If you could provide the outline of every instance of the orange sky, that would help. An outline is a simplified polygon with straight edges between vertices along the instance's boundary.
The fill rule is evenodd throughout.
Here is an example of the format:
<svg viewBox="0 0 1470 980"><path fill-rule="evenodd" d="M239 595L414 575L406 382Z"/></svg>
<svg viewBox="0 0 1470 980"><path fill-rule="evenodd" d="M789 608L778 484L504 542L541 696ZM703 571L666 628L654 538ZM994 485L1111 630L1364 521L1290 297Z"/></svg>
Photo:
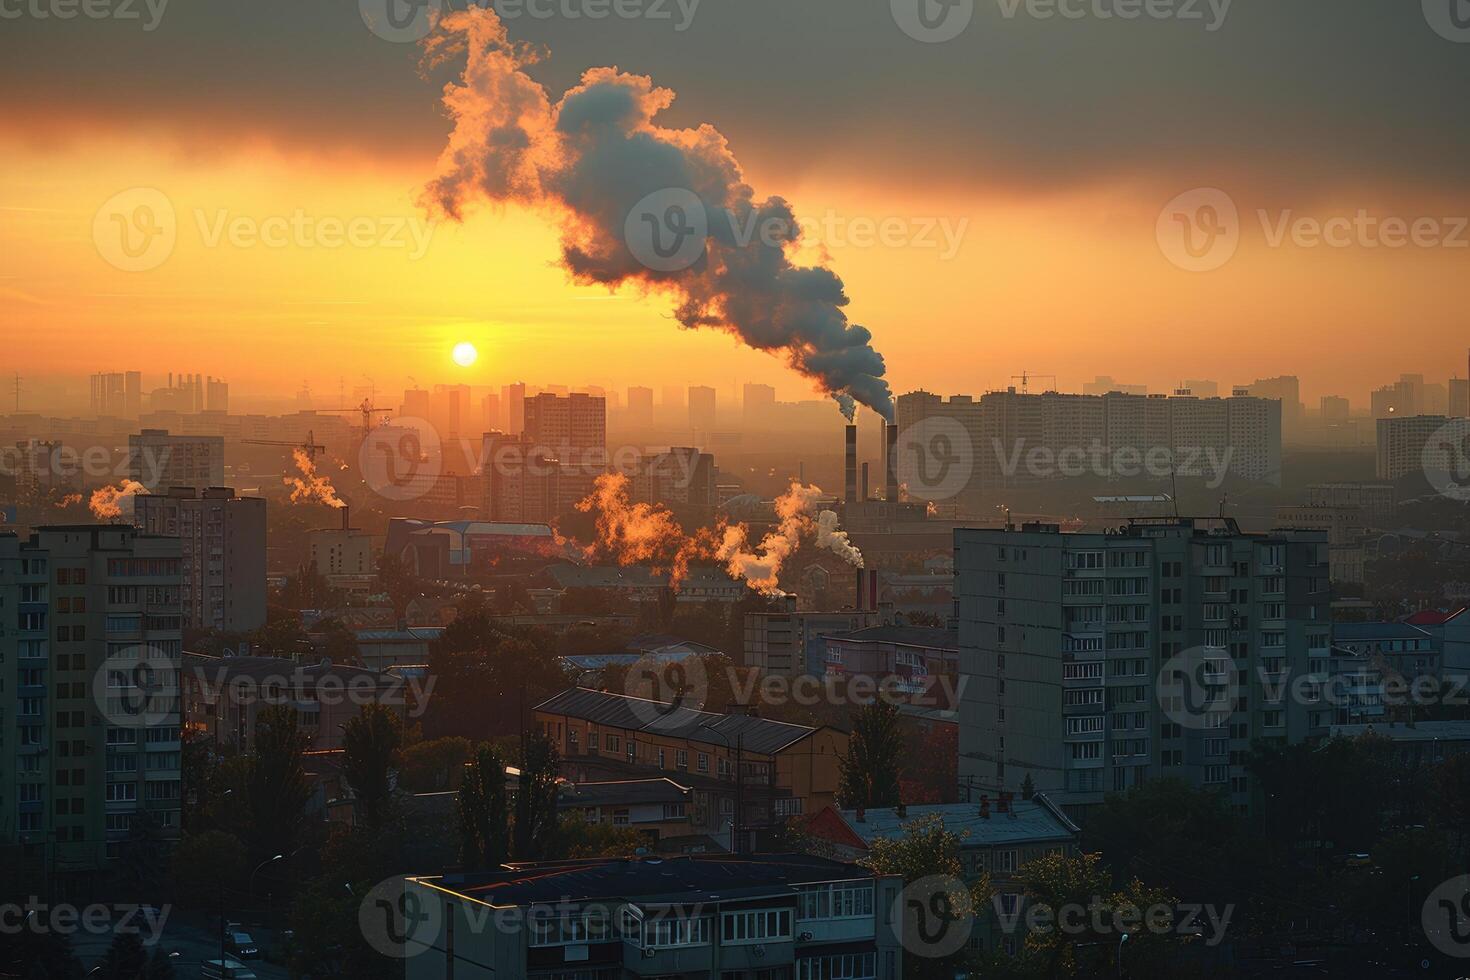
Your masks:
<svg viewBox="0 0 1470 980"><path fill-rule="evenodd" d="M100 370L195 371L229 378L239 399L252 391L288 394L307 379L320 392L371 377L381 390L434 382L650 385L759 381L776 385L784 397L805 397L811 387L770 356L745 350L723 333L682 331L662 298L571 285L558 265L556 231L536 215L514 210L474 213L464 224L429 227L414 201L432 161L350 164L245 145L203 157L160 144L100 136L41 146L2 141L8 176L0 197L0 309L15 370L39 378ZM784 193L802 218L816 217L845 236L849 220L889 221L890 244L835 240L826 251L848 288L850 318L871 328L896 391L974 392L1006 384L1013 373L1055 374L1065 389L1101 373L1161 389L1185 377L1213 378L1226 385L1280 373L1301 375L1305 399L1335 391L1363 406L1369 388L1414 371L1438 380L1464 367L1466 336L1460 329L1465 248L1268 247L1248 189L1233 188L1243 225L1239 253L1219 270L1192 274L1169 264L1154 237L1159 208L1181 188L1143 184L1094 186L1052 196L1015 192L925 198L899 178L843 185L807 171L799 180L775 171L748 174L757 191ZM176 243L158 267L129 273L109 265L93 237L97 208L114 195L138 186L163 191L176 214ZM1312 214L1448 215L1466 212L1466 202L1396 198L1371 188L1345 189L1312 205ZM366 221L364 241L327 248L314 230L272 246L228 237L228 221L244 227L301 217ZM463 339L477 344L482 357L471 369L456 368L448 354Z"/></svg>

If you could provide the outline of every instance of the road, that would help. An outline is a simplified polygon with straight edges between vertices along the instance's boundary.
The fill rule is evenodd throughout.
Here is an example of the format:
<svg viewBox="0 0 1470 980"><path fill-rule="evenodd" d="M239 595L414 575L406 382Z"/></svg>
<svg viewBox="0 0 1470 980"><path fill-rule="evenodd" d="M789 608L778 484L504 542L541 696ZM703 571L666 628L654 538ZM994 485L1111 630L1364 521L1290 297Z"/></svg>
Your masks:
<svg viewBox="0 0 1470 980"><path fill-rule="evenodd" d="M169 953L177 952L180 956L174 961L178 980L195 980L200 974L200 967L203 962L219 958L219 934L216 926L198 922L186 922L171 917L165 924L161 936L156 943ZM97 935L80 934L74 937L73 948L87 970L101 962L112 940L111 934ZM289 975L285 967L258 959L244 963L261 980L288 980ZM252 927L247 929L254 938L265 946L266 935ZM150 953L155 944L149 944Z"/></svg>

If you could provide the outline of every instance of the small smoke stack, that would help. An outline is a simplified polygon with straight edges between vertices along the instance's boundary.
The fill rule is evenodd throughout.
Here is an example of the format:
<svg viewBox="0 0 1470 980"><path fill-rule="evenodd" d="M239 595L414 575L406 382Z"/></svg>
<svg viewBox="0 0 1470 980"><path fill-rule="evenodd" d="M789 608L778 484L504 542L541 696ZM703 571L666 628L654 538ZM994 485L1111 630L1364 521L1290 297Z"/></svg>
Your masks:
<svg viewBox="0 0 1470 980"><path fill-rule="evenodd" d="M897 453L898 430L896 425L890 424L885 427L885 443L886 447L885 460L886 472L885 499L890 502L896 502L899 498L898 464Z"/></svg>
<svg viewBox="0 0 1470 980"><path fill-rule="evenodd" d="M869 463L865 460L861 465L861 480L860 491L861 495L860 499L864 501L869 500Z"/></svg>
<svg viewBox="0 0 1470 980"><path fill-rule="evenodd" d="M350 530L349 512L350 508L345 504L341 507L342 519L341 527L344 532Z"/></svg>
<svg viewBox="0 0 1470 980"><path fill-rule="evenodd" d="M845 427L845 502L850 503L857 501L857 425L849 423Z"/></svg>

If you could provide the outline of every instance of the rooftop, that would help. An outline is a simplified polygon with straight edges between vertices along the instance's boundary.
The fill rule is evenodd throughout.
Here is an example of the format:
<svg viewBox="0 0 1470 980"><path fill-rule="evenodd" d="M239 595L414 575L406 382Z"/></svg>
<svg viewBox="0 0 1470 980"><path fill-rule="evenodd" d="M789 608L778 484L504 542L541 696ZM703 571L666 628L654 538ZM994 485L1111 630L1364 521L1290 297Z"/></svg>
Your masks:
<svg viewBox="0 0 1470 980"><path fill-rule="evenodd" d="M1406 723L1377 723L1334 725L1329 729L1332 737L1354 738L1371 735L1389 738L1397 742L1454 741L1470 741L1470 720L1416 722L1413 726Z"/></svg>
<svg viewBox="0 0 1470 980"><path fill-rule="evenodd" d="M508 866L501 872L416 878L448 891L499 907L520 906L544 903L626 900L645 907L794 894L796 884L873 878L873 871L857 866L798 854L738 855L687 855L673 858L605 858Z"/></svg>
<svg viewBox="0 0 1470 980"><path fill-rule="evenodd" d="M1345 642L1390 639L1430 639L1432 635L1420 627L1406 622L1378 622L1350 622L1334 623L1332 627L1332 638L1334 642Z"/></svg>
<svg viewBox="0 0 1470 980"><path fill-rule="evenodd" d="M575 783L567 782L560 785L559 805L571 807L664 803L678 803L686 801L691 791L690 787L681 785L668 778L645 779Z"/></svg>
<svg viewBox="0 0 1470 980"><path fill-rule="evenodd" d="M1044 797L1039 794L1030 801L1013 799L1010 814L998 812L998 800L992 799L989 819L981 817L979 803L911 805L906 808L906 816L900 817L896 808L868 809L859 822L857 810L838 810L843 819L856 834L869 844L878 839L903 837L905 825L929 814L938 814L949 831L966 835L964 846L987 846L1035 841L1071 840L1079 833L1078 827Z"/></svg>
<svg viewBox="0 0 1470 980"><path fill-rule="evenodd" d="M382 686L394 686L399 683L398 679L389 675L353 665L336 664L328 659L306 662L266 656L243 656L219 657L185 651L182 658L183 672L208 681L222 680L226 682L241 677L256 681L313 680L328 676L340 681L348 682L360 678L365 678Z"/></svg>
<svg viewBox="0 0 1470 980"><path fill-rule="evenodd" d="M916 626L878 625L846 633L830 634L830 638L853 641L888 643L906 646L925 647L958 650L957 632L940 628Z"/></svg>
<svg viewBox="0 0 1470 980"><path fill-rule="evenodd" d="M760 754L773 754L812 734L818 729L744 715L721 714L655 701L578 687L566 690L537 705L533 710L583 719L611 727L681 738L700 743L733 747L738 741L744 750Z"/></svg>

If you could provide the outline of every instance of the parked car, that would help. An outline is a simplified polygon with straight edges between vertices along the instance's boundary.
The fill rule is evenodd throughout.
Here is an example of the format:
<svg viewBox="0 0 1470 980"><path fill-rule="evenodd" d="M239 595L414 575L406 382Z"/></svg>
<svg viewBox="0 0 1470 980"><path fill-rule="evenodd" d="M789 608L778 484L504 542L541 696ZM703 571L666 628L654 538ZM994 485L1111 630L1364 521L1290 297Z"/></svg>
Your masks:
<svg viewBox="0 0 1470 980"><path fill-rule="evenodd" d="M202 980L257 980L257 976L243 964L238 961L227 957L222 961L218 959L208 960L202 963L200 973Z"/></svg>
<svg viewBox="0 0 1470 980"><path fill-rule="evenodd" d="M248 933L241 931L230 931L226 937L226 947L227 951L242 960L259 958L259 947Z"/></svg>

